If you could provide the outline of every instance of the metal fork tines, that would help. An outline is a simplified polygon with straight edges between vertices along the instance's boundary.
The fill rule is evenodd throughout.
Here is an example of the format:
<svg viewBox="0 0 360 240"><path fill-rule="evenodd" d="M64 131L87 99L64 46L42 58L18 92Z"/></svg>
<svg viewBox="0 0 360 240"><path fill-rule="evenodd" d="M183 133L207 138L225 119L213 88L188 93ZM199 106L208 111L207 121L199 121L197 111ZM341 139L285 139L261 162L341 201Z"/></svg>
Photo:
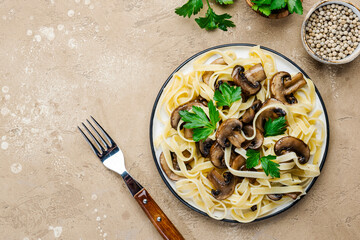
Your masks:
<svg viewBox="0 0 360 240"><path fill-rule="evenodd" d="M80 127L78 125L78 128L94 152L100 159L103 163L105 161L109 153L111 153L113 150L118 149L117 145L112 139L100 125L92 116L90 116L96 125L100 130L105 137L106 137L107 141L101 136L97 129L93 126L89 120L86 120L96 134L98 138L96 138L86 125L82 123L83 126L91 137L93 141L93 142L89 139L86 134L82 131ZM92 143L95 142L96 146ZM100 139L101 143L100 143L98 139Z"/></svg>
<svg viewBox="0 0 360 240"><path fill-rule="evenodd" d="M105 166L109 169L116 172L121 175L133 196L144 211L152 223L164 239L171 240L184 240L184 238L152 198L145 188L144 188L134 179L131 176L126 170L124 162L124 157L122 151L107 133L94 118L90 116L94 124L87 120L87 125L91 126L90 130L83 122L82 125L85 130L85 132L78 126L79 130L90 146L93 151Z"/></svg>
<svg viewBox="0 0 360 240"><path fill-rule="evenodd" d="M90 146L93 151L107 168L121 175L125 181L128 186L130 191L133 195L140 191L142 187L138 182L134 181L126 170L124 162L124 158L123 154L121 150L110 136L92 116L90 116L94 124L94 125L88 120L86 120L88 125L91 127L92 131L83 123L82 124L89 136L87 136L83 130L78 126L78 128Z"/></svg>

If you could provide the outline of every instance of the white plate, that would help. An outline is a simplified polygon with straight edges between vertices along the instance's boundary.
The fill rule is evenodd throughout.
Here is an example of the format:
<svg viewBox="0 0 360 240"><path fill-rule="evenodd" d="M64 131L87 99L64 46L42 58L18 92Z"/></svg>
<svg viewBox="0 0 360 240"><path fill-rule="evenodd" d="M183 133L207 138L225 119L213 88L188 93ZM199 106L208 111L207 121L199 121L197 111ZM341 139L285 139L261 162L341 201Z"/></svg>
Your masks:
<svg viewBox="0 0 360 240"><path fill-rule="evenodd" d="M158 102L164 89L171 80L174 73L180 71L185 74L189 73L193 70L192 66L194 61L205 53L214 49L224 51L229 50L234 51L237 55L237 57L246 58L248 57L249 49L256 45L250 44L229 44L227 45L223 45L210 48L196 54L185 61L171 74L162 87L155 101L151 116L150 127L150 137L151 147L155 163L162 178L172 193L183 203L195 211L207 216L207 214L191 201L182 198L176 193L175 182L168 178L160 166L160 162L159 158L162 151L155 148L154 143L155 139L161 134L164 129L164 125L155 117L155 113L159 110ZM311 79L302 69L289 59L283 55L271 49L264 47L260 48L267 53L273 55L278 71L285 71L291 74L302 72L307 77ZM325 138L321 149L320 170L322 169L326 158L329 141L329 127L327 112L323 101L318 90L316 88L316 104L315 109L319 109L323 111L323 114L319 117L325 124ZM276 215L290 208L301 199L304 195L300 198L279 206L267 214L255 220L256 221L262 220ZM308 192L316 180L314 177L304 191ZM237 222L229 216L222 221ZM213 58L217 58L215 55Z"/></svg>

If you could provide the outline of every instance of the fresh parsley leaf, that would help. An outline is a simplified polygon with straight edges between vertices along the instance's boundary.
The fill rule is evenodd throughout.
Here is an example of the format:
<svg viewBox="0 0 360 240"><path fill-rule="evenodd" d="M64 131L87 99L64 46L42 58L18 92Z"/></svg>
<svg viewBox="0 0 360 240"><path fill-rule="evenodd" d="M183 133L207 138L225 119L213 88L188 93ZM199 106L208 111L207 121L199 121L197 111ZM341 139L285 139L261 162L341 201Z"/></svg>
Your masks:
<svg viewBox="0 0 360 240"><path fill-rule="evenodd" d="M265 132L265 137L272 136L280 135L284 133L286 130L286 121L285 117L281 117L274 119L274 120L270 118L269 120L265 122L264 128Z"/></svg>
<svg viewBox="0 0 360 240"><path fill-rule="evenodd" d="M256 11L259 11L265 15L268 16L271 14L270 4L272 3L272 0L253 0L251 1L255 4L251 7Z"/></svg>
<svg viewBox="0 0 360 240"><path fill-rule="evenodd" d="M259 11L263 14L267 16L269 16L273 10L281 9L287 7L290 13L294 12L300 15L304 14L303 13L303 9L301 0L252 0L252 1L255 5L251 6L255 11Z"/></svg>
<svg viewBox="0 0 360 240"><path fill-rule="evenodd" d="M303 13L303 8L301 0L288 0L288 9L290 13L293 13L294 12L300 15L304 14Z"/></svg>
<svg viewBox="0 0 360 240"><path fill-rule="evenodd" d="M258 9L257 10L261 12L263 14L267 16L268 16L272 13L271 12L270 6L266 5L262 5L264 6L258 6Z"/></svg>
<svg viewBox="0 0 360 240"><path fill-rule="evenodd" d="M222 29L220 30L227 31L228 26L229 27L234 27L235 25L231 20L227 20L231 18L231 16L230 15L225 13L226 14L217 15L210 6L211 5L207 5L209 6L206 14L205 17L201 17L194 19L201 28L205 28L207 30L213 30L217 28Z"/></svg>
<svg viewBox="0 0 360 240"><path fill-rule="evenodd" d="M246 168L249 169L253 168L259 164L260 154L260 152L252 149L248 149L246 153L246 155L248 158L246 160Z"/></svg>
<svg viewBox="0 0 360 240"><path fill-rule="evenodd" d="M226 32L228 27L233 27L236 25L230 20L231 16L227 14L218 15L214 12L209 3L209 0L206 1L208 8L205 17L201 17L194 19L201 28L205 28L207 30L212 30L218 28ZM181 16L190 18L191 15L196 15L203 7L203 0L188 0L188 2L182 6L175 9L175 13ZM235 2L232 0L216 0L216 2L220 4L225 5L233 4Z"/></svg>
<svg viewBox="0 0 360 240"><path fill-rule="evenodd" d="M273 0L270 5L270 9L273 10L284 8L286 5L286 1L284 0Z"/></svg>
<svg viewBox="0 0 360 240"><path fill-rule="evenodd" d="M205 139L210 135L211 135L216 128L216 125L220 120L219 112L216 109L212 101L209 101L208 104L210 121L203 109L200 107L192 106L193 113L185 110L180 111L181 120L187 123L183 126L189 129L193 129L193 140L196 142Z"/></svg>
<svg viewBox="0 0 360 240"><path fill-rule="evenodd" d="M230 87L228 83L224 83L219 86L220 91L216 90L214 94L214 99L217 103L217 107L226 106L231 106L231 104L241 99L241 88L236 86Z"/></svg>
<svg viewBox="0 0 360 240"><path fill-rule="evenodd" d="M190 18L190 17L193 13L194 15L198 13L203 7L203 1L201 0L189 0L187 3L180 7L175 9L175 13L181 16L186 17L186 16Z"/></svg>
<svg viewBox="0 0 360 240"><path fill-rule="evenodd" d="M225 4L225 5L229 4L233 4L234 3L233 0L216 0L217 3L221 4Z"/></svg>
<svg viewBox="0 0 360 240"><path fill-rule="evenodd" d="M276 156L272 155L267 155L269 156L264 156L260 158L261 164L264 171L267 176L269 175L273 177L278 178L280 177L279 164L272 161L270 161L276 159Z"/></svg>
<svg viewBox="0 0 360 240"><path fill-rule="evenodd" d="M249 169L256 167L259 163L259 159L260 160L262 167L264 171L267 176L269 175L273 177L279 178L280 176L279 168L279 164L272 161L270 161L276 159L276 156L272 155L264 156L260 158L260 152L256 150L248 149L246 153L247 158L246 161L246 168Z"/></svg>
<svg viewBox="0 0 360 240"><path fill-rule="evenodd" d="M185 110L181 111L180 112L181 119L187 123L183 126L186 128L191 129L205 126L210 123L209 122L207 117L205 113L202 108L195 106L193 106L192 109L195 112L200 112L200 115L193 113L190 112ZM205 115L205 117L202 116Z"/></svg>
<svg viewBox="0 0 360 240"><path fill-rule="evenodd" d="M213 128L209 128L206 127L202 128L197 128L193 129L193 140L196 142L198 142L205 139L210 135L213 133L214 129Z"/></svg>
<svg viewBox="0 0 360 240"><path fill-rule="evenodd" d="M213 128L216 129L216 125L220 120L220 116L218 111L214 105L213 101L209 101L208 104L210 120Z"/></svg>

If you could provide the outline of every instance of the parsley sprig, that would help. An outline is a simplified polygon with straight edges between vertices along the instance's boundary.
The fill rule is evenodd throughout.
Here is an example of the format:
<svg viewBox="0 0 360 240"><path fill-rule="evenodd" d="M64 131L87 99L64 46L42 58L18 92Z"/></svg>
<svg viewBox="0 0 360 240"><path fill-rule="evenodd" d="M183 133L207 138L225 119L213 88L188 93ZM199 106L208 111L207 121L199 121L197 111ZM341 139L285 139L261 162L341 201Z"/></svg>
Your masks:
<svg viewBox="0 0 360 240"><path fill-rule="evenodd" d="M204 111L201 107L196 106L192 106L193 113L185 110L180 111L181 120L187 123L183 126L188 129L193 129L193 140L196 142L203 140L213 133L216 128L216 125L220 120L219 112L214 105L213 101L209 101L208 104L209 111L209 115L210 119L209 119Z"/></svg>
<svg viewBox="0 0 360 240"><path fill-rule="evenodd" d="M266 175L269 176L269 175L272 177L279 178L280 176L279 164L272 161L270 160L275 160L277 156L272 155L264 156L260 158L260 152L255 150L249 149L248 149L246 153L247 158L246 161L246 169L250 169L258 165L259 164L259 160Z"/></svg>
<svg viewBox="0 0 360 240"><path fill-rule="evenodd" d="M179 15L185 17L189 17L189 19L191 15L196 15L203 7L203 1L201 0L189 0L187 3L180 7L175 9L175 13Z"/></svg>
<svg viewBox="0 0 360 240"><path fill-rule="evenodd" d="M303 13L303 9L301 0L251 0L254 4L253 9L257 11L257 10L264 14L264 15L269 16L273 10L276 10L281 9L286 7L286 5L290 13L294 13L294 12L300 15L304 14Z"/></svg>
<svg viewBox="0 0 360 240"><path fill-rule="evenodd" d="M265 137L274 136L283 134L286 130L286 121L285 117L278 117L280 118L272 119L271 118L265 122L264 127L265 133Z"/></svg>
<svg viewBox="0 0 360 240"><path fill-rule="evenodd" d="M217 28L221 29L226 32L228 27L233 27L236 25L230 20L231 16L225 12L225 14L217 15L211 7L208 0L206 0L207 5L208 9L204 17L200 17L195 19L195 20L200 27L207 30L213 30ZM203 7L203 0L187 0L189 1L180 7L175 9L175 13L181 16L190 18L191 15L196 15ZM233 4L233 0L216 0L217 3L224 5Z"/></svg>
<svg viewBox="0 0 360 240"><path fill-rule="evenodd" d="M217 107L226 106L231 106L231 104L241 99L241 88L237 86L229 86L229 84L225 82L226 83L221 84L219 88L221 90L216 90L214 94L214 99L217 103Z"/></svg>

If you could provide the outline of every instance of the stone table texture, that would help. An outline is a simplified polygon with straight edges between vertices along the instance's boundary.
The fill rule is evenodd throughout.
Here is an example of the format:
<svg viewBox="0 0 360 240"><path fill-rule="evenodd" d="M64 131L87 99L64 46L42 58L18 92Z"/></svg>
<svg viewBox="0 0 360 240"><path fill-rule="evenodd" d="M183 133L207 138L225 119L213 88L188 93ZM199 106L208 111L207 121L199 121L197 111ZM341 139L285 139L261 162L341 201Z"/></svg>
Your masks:
<svg viewBox="0 0 360 240"><path fill-rule="evenodd" d="M119 239L124 240L162 239L130 194L121 178L103 167L90 150L76 128L79 123L92 115L98 119L123 149L128 170L137 180L145 186L186 239L360 239L360 169L358 135L360 128L359 114L360 88L359 73L360 57L348 65L331 66L318 63L307 54L301 43L300 29L304 16L294 15L282 20L271 20L261 17L250 9L243 0L237 0L234 5L222 8L214 5L218 13L229 12L237 26L225 32L219 30L208 32L199 28L193 19L185 19L174 14L174 9L186 1L151 0L0 0L0 168L0 239L38 240L57 239ZM235 224L217 221L201 215L189 209L173 196L160 177L153 160L149 142L149 124L152 107L158 91L171 72L187 58L201 50L217 45L240 42L260 44L280 52L293 60L311 76L321 93L329 113L331 137L327 161L319 178L305 198L288 211L264 221L247 224ZM305 14L316 1L303 1ZM360 6L360 0L355 0L355 4Z"/></svg>

